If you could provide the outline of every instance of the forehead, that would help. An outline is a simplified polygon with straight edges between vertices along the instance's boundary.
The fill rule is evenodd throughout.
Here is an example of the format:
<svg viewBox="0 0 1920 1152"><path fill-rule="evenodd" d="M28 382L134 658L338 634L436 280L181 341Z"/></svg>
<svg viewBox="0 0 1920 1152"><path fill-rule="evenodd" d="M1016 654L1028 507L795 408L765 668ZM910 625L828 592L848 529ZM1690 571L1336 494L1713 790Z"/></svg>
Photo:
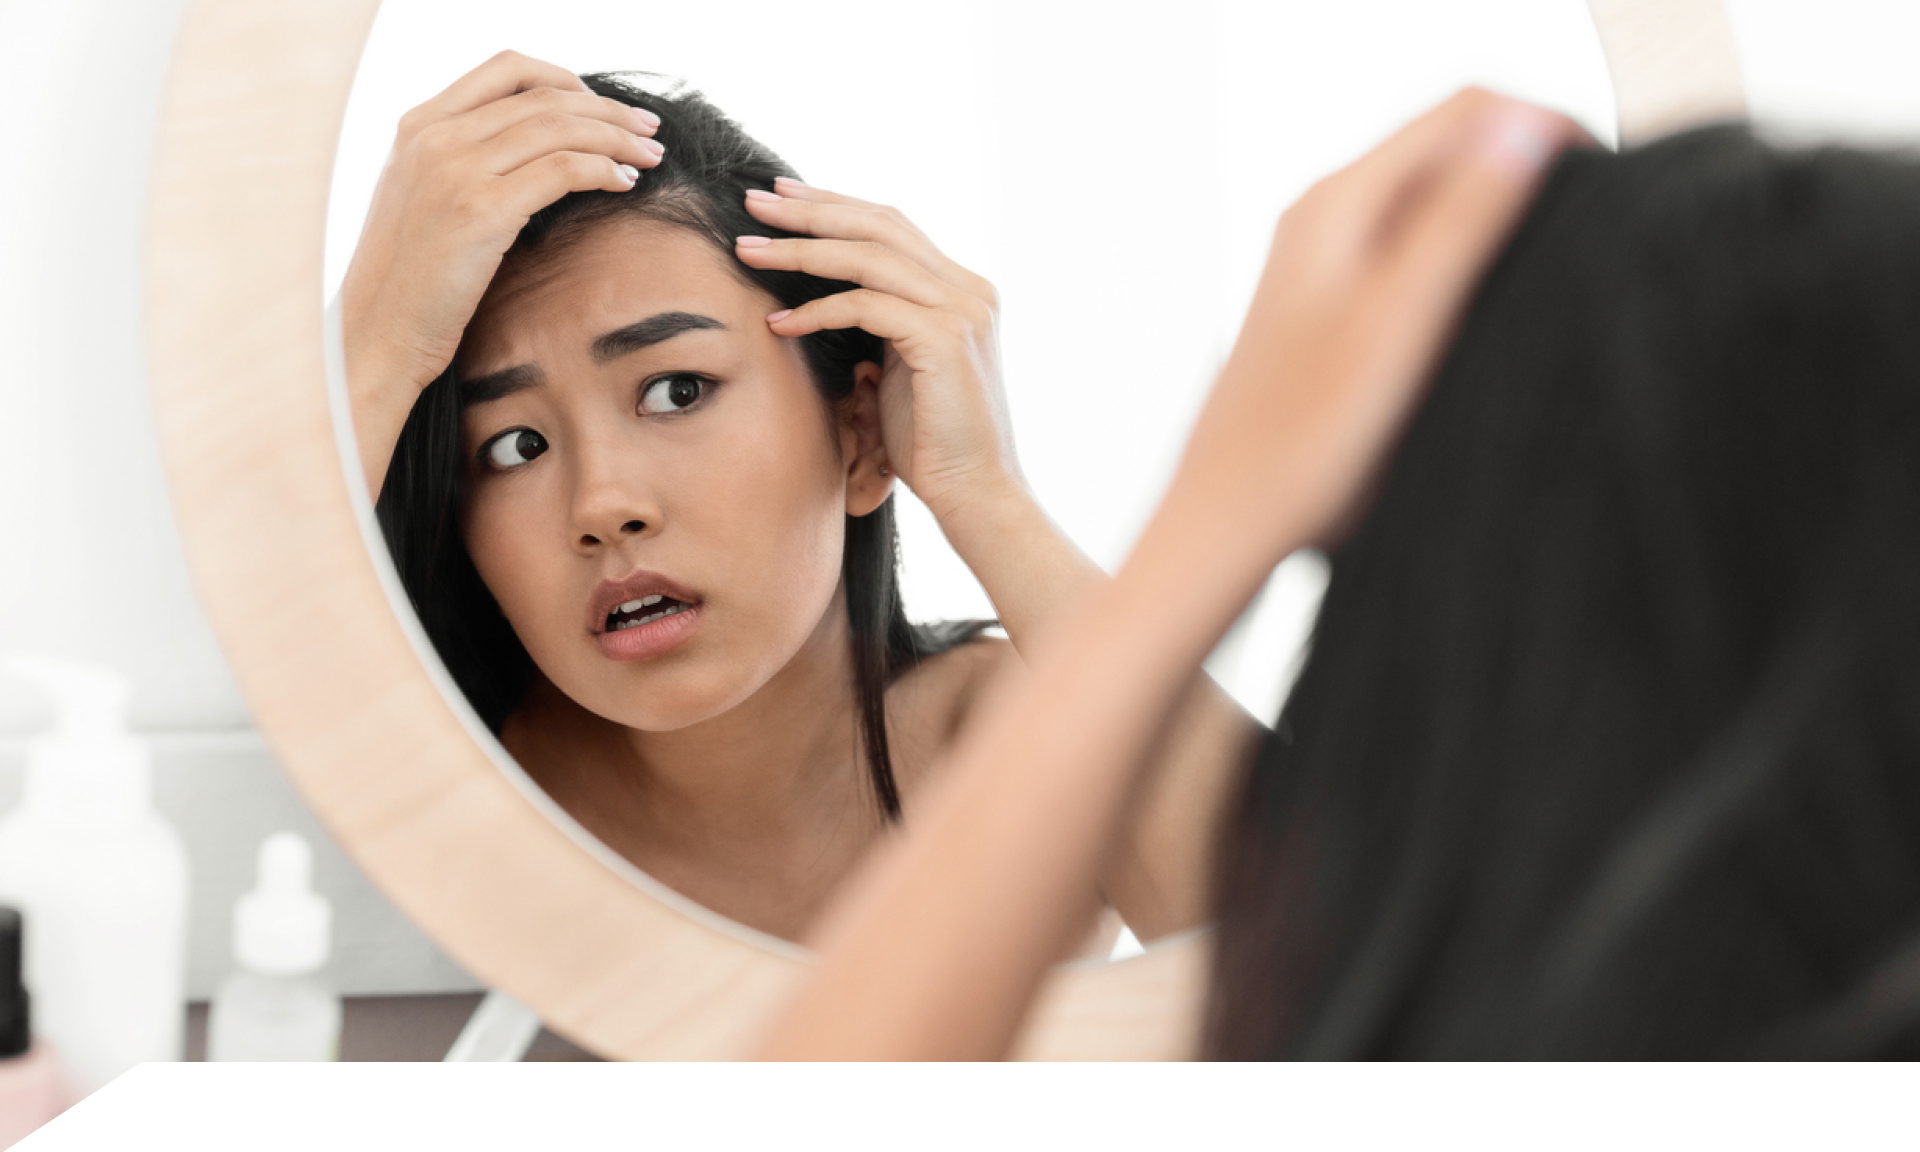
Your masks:
<svg viewBox="0 0 1920 1152"><path fill-rule="evenodd" d="M463 375L479 375L520 364L568 356L585 356L594 337L662 312L687 312L714 317L737 331L753 331L777 304L772 296L748 282L735 269L731 255L719 252L709 240L686 228L650 220L627 218L602 222L549 252L540 252L503 267L483 297L460 352Z"/></svg>

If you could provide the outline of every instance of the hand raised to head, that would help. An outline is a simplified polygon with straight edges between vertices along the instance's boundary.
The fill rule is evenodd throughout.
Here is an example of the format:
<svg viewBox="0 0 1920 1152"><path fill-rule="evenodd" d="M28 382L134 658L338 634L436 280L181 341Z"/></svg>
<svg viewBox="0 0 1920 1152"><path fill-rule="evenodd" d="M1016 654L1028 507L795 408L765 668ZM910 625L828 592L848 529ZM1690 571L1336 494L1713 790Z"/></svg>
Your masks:
<svg viewBox="0 0 1920 1152"><path fill-rule="evenodd" d="M1357 514L1358 505L1412 411L1484 269L1524 212L1551 157L1586 134L1568 118L1482 90L1468 88L1431 110L1348 167L1319 182L1281 216L1262 276L1235 347L1195 427L1168 501L1176 516L1219 526L1254 549L1247 564L1261 576L1293 546L1325 542Z"/></svg>
<svg viewBox="0 0 1920 1152"><path fill-rule="evenodd" d="M735 253L752 267L794 270L857 284L856 289L817 299L769 317L773 332L789 338L827 329L860 328L888 342L879 384L880 426L886 461L946 527L954 511L1021 486L1000 370L997 336L998 296L988 281L951 260L898 210L782 179L774 191L749 191L745 206L757 219L783 231L803 233L793 238L740 237Z"/></svg>
<svg viewBox="0 0 1920 1152"><path fill-rule="evenodd" d="M592 93L573 72L512 52L503 51L403 117L342 288L342 324L355 424L371 490L377 492L399 430L419 393L452 362L462 336L507 250L531 214L573 191L631 189L641 169L657 166L664 151L651 137L659 125L653 114Z"/></svg>

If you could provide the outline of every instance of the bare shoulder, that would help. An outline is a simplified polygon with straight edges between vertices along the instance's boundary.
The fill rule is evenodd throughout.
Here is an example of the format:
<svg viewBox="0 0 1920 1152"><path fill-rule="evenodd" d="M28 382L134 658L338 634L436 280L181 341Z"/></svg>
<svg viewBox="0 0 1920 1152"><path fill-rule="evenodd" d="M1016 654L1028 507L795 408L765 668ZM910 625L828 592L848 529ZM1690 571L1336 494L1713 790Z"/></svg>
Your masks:
<svg viewBox="0 0 1920 1152"><path fill-rule="evenodd" d="M1012 643L1001 637L981 637L925 659L897 679L887 692L890 720L911 722L908 713L920 714L922 719L950 731L961 722L982 689L1003 665L1018 658Z"/></svg>
<svg viewBox="0 0 1920 1152"><path fill-rule="evenodd" d="M897 774L903 789L910 789L926 767L948 746L993 675L1009 662L1019 660L1012 644L1003 638L981 637L922 660L916 667L904 673L887 690L888 735Z"/></svg>

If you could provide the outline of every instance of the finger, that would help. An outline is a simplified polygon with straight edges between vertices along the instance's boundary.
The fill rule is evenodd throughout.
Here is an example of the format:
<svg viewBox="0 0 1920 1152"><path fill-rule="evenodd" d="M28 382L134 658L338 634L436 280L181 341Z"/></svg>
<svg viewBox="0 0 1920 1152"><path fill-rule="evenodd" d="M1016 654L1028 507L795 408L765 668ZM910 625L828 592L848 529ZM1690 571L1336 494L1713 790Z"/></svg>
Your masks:
<svg viewBox="0 0 1920 1152"><path fill-rule="evenodd" d="M1562 117L1522 104L1513 104L1486 119L1454 160L1439 170L1422 202L1411 210L1381 265L1379 305L1403 317L1410 333L1429 336L1452 325L1488 264L1525 213L1552 158L1577 139L1578 127Z"/></svg>
<svg viewBox="0 0 1920 1152"><path fill-rule="evenodd" d="M738 237L735 254L750 267L804 272L830 279L850 281L870 289L898 297L927 308L938 308L954 299L954 291L920 265L878 242L812 239L773 239L757 236Z"/></svg>
<svg viewBox="0 0 1920 1152"><path fill-rule="evenodd" d="M1476 123L1510 101L1484 89L1466 87L1411 121L1356 161L1311 189L1301 204L1312 217L1308 228L1315 249L1328 263L1353 261L1365 257L1382 236L1391 234L1408 204L1417 201L1438 167L1459 152Z"/></svg>
<svg viewBox="0 0 1920 1152"><path fill-rule="evenodd" d="M774 313L769 318L769 326L778 336L797 337L819 331L858 328L899 345L915 343L925 339L935 329L937 322L933 311L889 294L861 288L813 300L797 308Z"/></svg>
<svg viewBox="0 0 1920 1152"><path fill-rule="evenodd" d="M497 100L538 87L544 87L577 92L588 92L586 85L578 76L559 66L509 50L499 53L457 80L445 90L422 105L419 111L429 111L433 118L441 119L461 114Z"/></svg>
<svg viewBox="0 0 1920 1152"><path fill-rule="evenodd" d="M998 308L998 292L988 280L954 261L937 248L912 221L896 209L812 187L784 176L776 179L776 192L769 194L748 193L748 210L757 217L784 229L825 237L869 239L887 243L922 264L947 284L978 299L991 308Z"/></svg>
<svg viewBox="0 0 1920 1152"><path fill-rule="evenodd" d="M808 185L792 177L780 176L775 179L775 191L786 197L814 202L836 204L853 207L872 209L881 209L885 206Z"/></svg>
<svg viewBox="0 0 1920 1152"><path fill-rule="evenodd" d="M990 301L993 289L985 280L948 258L916 227L894 210L825 201L798 200L756 189L747 192L746 207L755 218L778 229L824 238L877 243L887 246L921 266L951 288Z"/></svg>
<svg viewBox="0 0 1920 1152"><path fill-rule="evenodd" d="M1468 87L1460 90L1403 126L1348 167L1347 171L1365 174L1387 184L1454 152L1464 135L1478 122L1499 108L1519 102L1482 88Z"/></svg>
<svg viewBox="0 0 1920 1152"><path fill-rule="evenodd" d="M654 113L590 92L564 91L548 87L538 87L493 101L448 120L446 129L462 141L477 143L492 139L516 126L536 119L563 116L597 120L642 136L652 136L657 130L660 120Z"/></svg>
<svg viewBox="0 0 1920 1152"><path fill-rule="evenodd" d="M584 152L563 151L546 154L514 171L494 178L492 187L503 207L524 219L571 192L594 190L623 191L632 188L639 173L604 155Z"/></svg>
<svg viewBox="0 0 1920 1152"><path fill-rule="evenodd" d="M552 115L523 120L478 147L482 172L497 176L517 169L544 155L562 151L598 153L637 168L652 168L659 163L665 151L657 141L639 136L605 121L565 115Z"/></svg>
<svg viewBox="0 0 1920 1152"><path fill-rule="evenodd" d="M915 259L944 258L919 230L898 213L874 206L794 199L755 188L747 193L746 206L756 218L785 230L809 234L824 239L839 239L883 243Z"/></svg>

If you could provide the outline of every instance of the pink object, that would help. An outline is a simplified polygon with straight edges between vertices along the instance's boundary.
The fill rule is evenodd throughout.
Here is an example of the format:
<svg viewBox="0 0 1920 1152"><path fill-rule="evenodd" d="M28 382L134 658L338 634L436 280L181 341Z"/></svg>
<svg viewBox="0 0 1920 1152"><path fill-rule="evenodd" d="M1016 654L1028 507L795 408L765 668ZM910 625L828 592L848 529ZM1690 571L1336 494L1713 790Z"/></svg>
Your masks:
<svg viewBox="0 0 1920 1152"><path fill-rule="evenodd" d="M11 1147L66 1109L74 1101L63 1068L50 1044L36 1038L26 1052L0 1062L0 1148Z"/></svg>

